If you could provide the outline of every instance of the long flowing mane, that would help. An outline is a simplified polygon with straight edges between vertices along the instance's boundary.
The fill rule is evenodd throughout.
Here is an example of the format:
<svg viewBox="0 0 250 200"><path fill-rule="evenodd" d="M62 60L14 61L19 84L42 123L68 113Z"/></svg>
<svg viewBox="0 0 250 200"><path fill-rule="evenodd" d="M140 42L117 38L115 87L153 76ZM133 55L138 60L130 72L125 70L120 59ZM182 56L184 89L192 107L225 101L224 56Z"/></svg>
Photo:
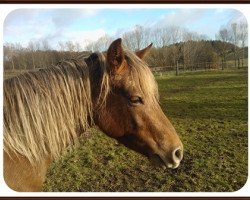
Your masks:
<svg viewBox="0 0 250 200"><path fill-rule="evenodd" d="M4 149L7 153L12 152L17 153L28 158L31 163L38 162L42 160L44 156L49 155L53 158L57 158L65 147L75 142L80 134L85 130L94 124L93 119L93 109L91 85L91 76L94 80L96 73L87 65L83 58L68 61L64 61L55 66L42 69L34 72L30 72L11 78L4 81ZM153 76L146 64L138 58L132 52L126 51L125 54L127 56L128 64L132 66L131 71L135 79L139 80L142 91L154 100L158 98L157 86ZM104 106L107 95L110 91L109 80L109 74L107 73L105 55L98 53L100 81L99 79L100 88L98 102L99 107Z"/></svg>

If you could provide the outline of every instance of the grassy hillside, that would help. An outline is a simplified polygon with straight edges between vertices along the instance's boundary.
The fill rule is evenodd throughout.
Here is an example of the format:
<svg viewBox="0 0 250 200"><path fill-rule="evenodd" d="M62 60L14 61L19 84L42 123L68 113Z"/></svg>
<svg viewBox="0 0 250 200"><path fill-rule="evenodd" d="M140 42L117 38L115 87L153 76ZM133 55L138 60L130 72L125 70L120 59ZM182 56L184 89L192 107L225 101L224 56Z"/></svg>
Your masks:
<svg viewBox="0 0 250 200"><path fill-rule="evenodd" d="M164 111L174 125L182 140L185 148L184 155L184 159L179 168L172 170L164 170L153 167L146 158L124 147L94 128L90 130L80 138L80 144L70 152L66 153L61 159L54 163L49 170L43 189L45 191L122 191L145 191L149 192L158 191L173 191L177 192L184 191L188 192L199 191L213 192L236 191L240 189L245 183L247 179L247 166L248 136L247 121L248 117L247 106L248 99L247 94L247 71L243 69L239 70L209 71L188 72L177 77L172 75L164 74L161 76L156 76L159 86L161 104Z"/></svg>

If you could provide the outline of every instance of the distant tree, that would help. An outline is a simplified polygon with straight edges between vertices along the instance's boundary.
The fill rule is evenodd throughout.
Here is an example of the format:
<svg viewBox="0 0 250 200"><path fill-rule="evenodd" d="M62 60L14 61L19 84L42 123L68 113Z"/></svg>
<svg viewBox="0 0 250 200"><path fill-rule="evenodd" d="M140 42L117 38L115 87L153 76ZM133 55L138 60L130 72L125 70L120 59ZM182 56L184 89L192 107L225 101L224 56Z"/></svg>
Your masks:
<svg viewBox="0 0 250 200"><path fill-rule="evenodd" d="M147 29L142 26L138 25L135 25L135 27L133 27L133 29L124 33L123 32L122 39L123 37L123 42L126 47L135 51L139 50L150 44L152 41L150 36L153 35L150 29Z"/></svg>
<svg viewBox="0 0 250 200"><path fill-rule="evenodd" d="M75 50L76 52L80 52L81 50L81 45L77 42L75 42Z"/></svg>
<svg viewBox="0 0 250 200"><path fill-rule="evenodd" d="M238 68L240 67L239 58L238 51L239 53L238 43L239 45L239 27L237 23L232 23L231 26L231 30L230 28L231 34L231 38L230 38L232 43L234 46L233 52L234 54L235 67L237 67L237 60L238 62Z"/></svg>
<svg viewBox="0 0 250 200"><path fill-rule="evenodd" d="M144 40L143 35L144 37L143 30L144 32L143 28L144 29L142 26L138 25L137 24L134 28L133 32L134 36L134 37L136 48L135 50L140 50L142 48L143 44L143 38Z"/></svg>
<svg viewBox="0 0 250 200"><path fill-rule="evenodd" d="M180 74L179 73L179 62L181 55L181 49L179 44L178 43L181 39L182 33L180 27L176 26L171 26L170 29L170 36L171 40L170 40L173 45L172 50L172 57L174 65L176 69L176 75Z"/></svg>
<svg viewBox="0 0 250 200"><path fill-rule="evenodd" d="M85 46L85 50L93 52L97 51L102 52L102 51L106 51L112 41L113 38L111 37L107 34L101 37L96 41L86 41L87 45Z"/></svg>
<svg viewBox="0 0 250 200"><path fill-rule="evenodd" d="M6 43L4 46L4 59L5 63L6 63L10 62L11 64L11 66L10 66L13 71L15 68L14 57L17 55L14 44L10 43Z"/></svg>
<svg viewBox="0 0 250 200"><path fill-rule="evenodd" d="M50 46L48 40L45 39L41 41L41 45L42 43L41 48L42 50L46 51L52 48Z"/></svg>
<svg viewBox="0 0 250 200"><path fill-rule="evenodd" d="M65 43L66 49L66 50L70 52L74 52L75 50L75 46L73 42L72 41L68 41Z"/></svg>
<svg viewBox="0 0 250 200"><path fill-rule="evenodd" d="M28 45L28 48L31 53L32 65L33 69L35 69L36 68L34 55L35 51L35 45L33 41L30 41Z"/></svg>
<svg viewBox="0 0 250 200"><path fill-rule="evenodd" d="M245 44L247 43L248 35L248 26L246 22L240 22L239 27L239 42L241 43L242 51L242 68L244 64L244 54Z"/></svg>
<svg viewBox="0 0 250 200"><path fill-rule="evenodd" d="M154 36L153 40L157 47L165 47L169 45L170 45L171 41L171 39L170 28L168 27L161 27L163 28L158 28L153 31L153 38Z"/></svg>
<svg viewBox="0 0 250 200"><path fill-rule="evenodd" d="M203 37L201 37L198 33L194 32L190 32L186 30L183 30L182 33L182 40L184 43L182 48L183 60L184 68L190 68L191 66L191 70L193 70L195 66L195 65L198 61L199 57L198 56L200 50L201 52L202 48L202 44L196 41L200 41Z"/></svg>
<svg viewBox="0 0 250 200"><path fill-rule="evenodd" d="M218 43L219 44L219 48L221 51L220 55L222 56L222 69L224 69L224 64L226 61L226 54L228 51L229 50L228 47L227 43L230 41L230 36L229 32L227 28L222 28L218 31L220 32L216 35L216 38L222 42Z"/></svg>

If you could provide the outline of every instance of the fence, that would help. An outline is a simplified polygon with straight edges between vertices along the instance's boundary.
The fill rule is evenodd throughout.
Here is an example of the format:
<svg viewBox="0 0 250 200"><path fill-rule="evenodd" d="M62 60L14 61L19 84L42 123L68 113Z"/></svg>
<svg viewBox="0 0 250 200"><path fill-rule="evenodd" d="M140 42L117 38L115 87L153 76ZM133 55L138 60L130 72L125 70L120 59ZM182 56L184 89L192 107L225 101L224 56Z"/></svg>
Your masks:
<svg viewBox="0 0 250 200"><path fill-rule="evenodd" d="M152 72L161 72L174 71L176 74L177 75L182 71L186 71L205 70L219 69L221 70L231 68L231 69L244 68L248 67L248 59L244 59L237 62L236 63L236 68L235 65L235 61L233 60L228 61L221 63L223 62L208 62L196 63L191 65L187 65L179 64L175 66L171 66L157 67L150 66ZM4 79L7 78L12 77L12 76L26 71L35 70L39 70L40 68L39 66L38 68L32 69L23 69L25 68L11 69L5 68L4 71Z"/></svg>
<svg viewBox="0 0 250 200"><path fill-rule="evenodd" d="M191 65L187 65L179 64L175 66L154 67L152 66L150 67L153 72L159 72L172 71L176 71L177 75L179 71L185 71L202 70L206 70L219 69L236 68L244 68L248 67L248 59L244 59L244 60L237 61L236 64L234 60L223 62L208 62L196 63Z"/></svg>

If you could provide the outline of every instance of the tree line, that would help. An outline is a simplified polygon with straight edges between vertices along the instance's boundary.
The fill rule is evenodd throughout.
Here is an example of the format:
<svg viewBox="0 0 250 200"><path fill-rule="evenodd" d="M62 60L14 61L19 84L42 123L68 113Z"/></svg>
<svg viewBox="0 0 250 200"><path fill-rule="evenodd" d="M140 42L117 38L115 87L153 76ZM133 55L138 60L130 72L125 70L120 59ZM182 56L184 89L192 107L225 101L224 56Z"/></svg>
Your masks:
<svg viewBox="0 0 250 200"><path fill-rule="evenodd" d="M247 56L247 49L246 45L248 40L247 23L245 22L240 22L238 23L233 23L220 29L216 35L216 40L211 40L205 35L194 32L192 32L178 26L168 26L152 29L137 25L133 29L122 34L123 42L124 46L135 51L143 48L153 42L154 46L147 60L147 61L151 67L164 67L175 68L180 66L184 69L193 69L200 65L208 65L209 68L215 68L220 61L222 69L224 67L226 62L233 59L234 63L234 67L242 67ZM87 43L82 50L80 43L71 41L63 42L59 42L57 50L53 50L48 41L30 41L26 48L19 44L5 43L4 46L4 69L31 69L40 68L53 65L62 60L76 57L77 55L82 54L88 55L92 52L99 51L101 52L106 50L110 44L117 36L110 36L107 34L98 39L97 41ZM234 55L229 57L229 54Z"/></svg>

